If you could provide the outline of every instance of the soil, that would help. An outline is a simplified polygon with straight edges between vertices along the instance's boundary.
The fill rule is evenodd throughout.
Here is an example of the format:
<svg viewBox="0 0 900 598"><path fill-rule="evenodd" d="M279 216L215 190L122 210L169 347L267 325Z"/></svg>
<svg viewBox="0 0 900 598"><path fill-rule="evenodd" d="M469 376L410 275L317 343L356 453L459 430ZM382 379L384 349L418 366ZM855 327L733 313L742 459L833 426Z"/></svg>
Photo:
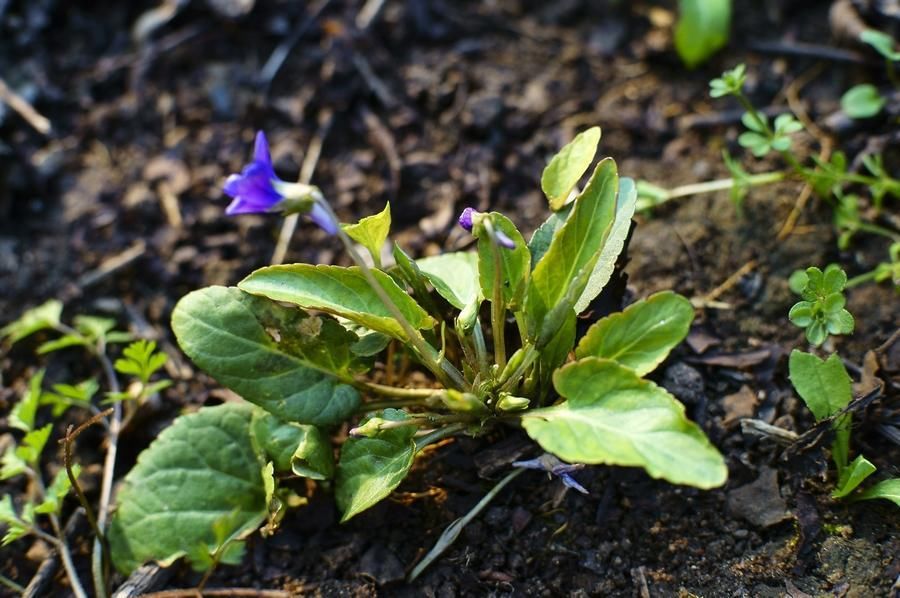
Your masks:
<svg viewBox="0 0 900 598"><path fill-rule="evenodd" d="M167 320L178 298L202 285L231 284L271 260L282 222L265 216L225 217L221 182L245 162L256 129L268 132L278 173L294 178L313 139L323 143L313 177L346 222L393 205L395 239L417 257L471 242L453 223L464 206L504 211L526 232L548 215L538 178L546 160L578 131L595 123L603 127L602 154L616 157L620 173L668 187L729 175L720 156L725 148L756 172L773 165L753 160L736 145L738 105L709 99L707 81L738 62L748 63L750 95L757 104L785 110L796 101L818 126L837 110L841 91L858 82L886 83L880 62L860 48L847 48L861 63L829 60L828 2L802 0L737 3L730 47L698 70L685 70L670 48L674 2L390 1L365 29L356 25L362 2L190 1L167 22L154 2L72 4L49 0L0 0L0 72L6 83L51 121L47 136L0 103L0 323L51 297L66 301L66 314L99 313L159 342L172 358L167 373L177 381L123 438L119 472L179 413L229 397L178 353ZM829 499L831 479L822 445L794 453L742 432L737 419L751 416L803 433L814 423L786 381L786 354L804 342L785 317L793 299L785 281L794 269L837 261L852 275L869 270L886 254L887 243L866 237L839 253L827 204L810 201L793 234L780 242L775 237L801 192L800 183L786 183L750 192L739 215L725 193L677 200L637 219L627 270L630 297L668 288L701 299L740 270L742 274L699 313L691 338L654 376L680 398L727 458L731 478L726 487L708 492L667 485L629 468L588 468L575 475L591 493L585 497L536 472L527 472L506 488L439 561L411 585L403 577L450 523L467 512L504 473L481 468L487 448L517 443L515 433L450 442L420 459L395 496L341 526L328 487L311 487L310 506L289 513L275 537L252 539L242 565L217 569L207 587L252 587L326 596L586 595L685 596L883 596L900 594L900 511L885 501L846 503ZM869 284L850 291L848 308L857 316L857 332L832 344L854 369L898 328L897 295L888 287ZM855 418L854 442L885 476L898 475L900 448L879 432L898 411L899 342L881 354L885 393ZM884 144L887 166L897 172L897 135L883 119L841 130L835 142L853 159L873 139ZM30 341L4 354L0 409L8 410L37 366ZM312 226L300 224L285 261L345 263L336 243ZM0 551L4 574L27 583L47 554L46 546L24 539ZM46 360L48 384L95 373L75 355ZM88 432L78 444L82 463L101 463L101 435ZM200 577L179 566L165 587L190 589ZM289 50L281 68L267 78L264 66L277 49ZM798 136L804 154L819 153L821 134ZM78 565L87 572L87 541L75 542ZM47 595L69 595L60 574ZM801 42L820 44L818 54L798 55ZM247 15L228 17L226 7L253 7ZM86 484L97 480L98 467L87 468Z"/></svg>

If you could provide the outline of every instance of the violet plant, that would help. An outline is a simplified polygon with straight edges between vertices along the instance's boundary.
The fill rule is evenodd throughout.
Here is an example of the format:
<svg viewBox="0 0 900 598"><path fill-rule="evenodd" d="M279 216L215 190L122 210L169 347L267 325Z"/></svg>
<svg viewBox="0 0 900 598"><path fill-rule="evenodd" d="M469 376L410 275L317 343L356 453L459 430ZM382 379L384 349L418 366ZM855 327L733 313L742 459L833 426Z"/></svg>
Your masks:
<svg viewBox="0 0 900 598"><path fill-rule="evenodd" d="M522 430L536 442L535 458L522 461L481 501L485 503L524 469L540 469L582 492L576 472L585 465L639 466L654 478L705 489L723 485L728 473L722 457L672 394L645 378L686 335L694 316L690 301L672 292L660 292L594 322L584 335L577 332L576 319L605 288L628 236L637 197L634 182L620 176L610 157L598 162L581 190L576 187L594 162L601 131L595 127L580 134L552 158L540 181L553 213L527 242L511 220L497 212L464 211L458 223L475 237L475 249L413 259L397 244L392 247L393 266L381 263L391 221L390 208L352 224L340 224L328 202L316 187L284 183L275 177L264 136L258 134L253 163L227 181L225 191L234 198L228 212L302 213L342 243L354 266L295 264L264 267L249 274L234 287L213 286L189 293L175 307L171 322L179 344L196 365L244 399L179 417L142 455L123 483L110 536L114 564L125 574L149 559L166 564L184 555L200 569L241 558L241 540L267 521L262 533L271 533L287 507L304 502L286 481L301 476L331 487L344 522L372 507L398 487L424 448L456 435L482 436L499 427ZM403 362L426 373L428 382L411 386ZM445 545L465 522L450 527Z"/></svg>

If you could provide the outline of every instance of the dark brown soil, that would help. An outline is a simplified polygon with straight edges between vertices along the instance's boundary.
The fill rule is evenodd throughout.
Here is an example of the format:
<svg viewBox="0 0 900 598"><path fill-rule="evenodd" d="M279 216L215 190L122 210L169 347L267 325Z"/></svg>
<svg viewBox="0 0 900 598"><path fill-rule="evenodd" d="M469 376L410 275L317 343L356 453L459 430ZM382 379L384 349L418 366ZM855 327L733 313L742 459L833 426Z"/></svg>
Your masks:
<svg viewBox="0 0 900 598"><path fill-rule="evenodd" d="M787 90L797 88L802 105L816 124L837 109L841 91L860 81L885 82L877 59L868 67L791 54L797 41L830 45L826 1L738 3L731 47L696 72L683 69L670 47L674 2L390 1L366 31L354 24L362 2L259 1L248 16L229 20L214 9L224 1L193 2L138 44L130 28L156 4L144 1L77 5L50 0L0 0L0 75L53 123L45 137L5 106L0 115L0 325L51 296L66 300L66 313L108 313L133 330L159 339L172 357L169 373L177 382L123 439L120 473L179 412L228 397L175 350L167 319L176 301L188 291L210 284L233 284L272 257L282 222L261 216L225 218L221 182L246 160L255 130L268 132L278 172L294 178L311 140L322 135L322 153L313 178L348 222L393 203L395 238L411 253L422 256L468 243L454 219L465 205L502 210L528 232L548 214L537 180L547 159L578 130L597 123L604 129L601 152L617 159L620 173L670 187L727 175L721 149L740 156L733 104L708 98L707 81L738 62L748 62L750 94L759 105L786 108ZM825 455L817 449L789 460L773 444L742 434L737 418L750 415L802 432L813 422L787 383L785 356L803 337L785 318L793 299L785 281L794 269L837 261L852 275L871 269L887 252L881 240L861 239L850 252L837 252L828 205L811 201L792 236L781 242L775 236L801 191L799 183L754 190L739 216L725 194L682 199L640 219L629 252L629 290L636 297L667 288L701 299L750 261L755 265L717 298L729 308L699 310L694 340L713 343L707 351L682 347L656 377L679 397L727 458L731 477L725 488L706 492L667 485L634 470L595 467L576 474L591 494L583 497L532 471L516 479L440 560L412 585L402 579L449 523L466 513L504 473L481 477L476 462L490 442L515 442L515 436L451 442L422 459L394 497L342 526L327 487L313 489L310 507L291 512L274 538L253 538L243 565L218 569L207 587L254 587L330 596L398 595L883 596L900 591L900 515L889 502L841 503L830 500ZM897 294L870 284L848 294L858 331L833 345L851 365L887 340L897 327ZM900 342L883 355L884 377L896 376L878 403L856 416L854 441L885 475L898 475L900 449L877 430L897 406ZM336 244L311 226L300 225L286 261L344 262ZM0 408L9 409L36 365L25 342L4 356ZM47 551L25 539L0 551L3 573L26 584ZM875 121L836 140L852 159L872 137L886 141L888 165L898 170L887 121ZM93 372L75 354L50 360L48 383L67 381ZM260 82L264 63L291 35L300 35L274 79ZM82 462L101 462L99 433L79 442ZM168 587L192 588L200 577L179 568ZM782 43L782 52L753 52L763 41ZM817 139L801 135L803 152L818 153ZM62 576L49 595L68 595ZM86 573L86 541L75 546ZM767 167L745 156L751 171Z"/></svg>

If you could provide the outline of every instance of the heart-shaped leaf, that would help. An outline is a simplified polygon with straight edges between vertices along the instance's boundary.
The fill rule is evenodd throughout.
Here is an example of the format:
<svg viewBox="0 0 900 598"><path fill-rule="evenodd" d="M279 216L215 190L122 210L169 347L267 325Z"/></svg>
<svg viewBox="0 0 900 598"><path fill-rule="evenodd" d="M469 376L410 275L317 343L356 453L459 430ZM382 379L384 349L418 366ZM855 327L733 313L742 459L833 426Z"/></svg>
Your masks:
<svg viewBox="0 0 900 598"><path fill-rule="evenodd" d="M339 370L347 372L351 353L349 347L356 337L350 333L338 331L337 323L324 324L321 318L311 318L299 310L288 308L262 298L246 294L235 288L212 286L191 293L179 301L172 314L172 326L181 347L194 362L223 385L283 420L316 425L337 424L354 412L360 400L356 389L339 381L332 375L321 370L340 365Z"/></svg>
<svg viewBox="0 0 900 598"><path fill-rule="evenodd" d="M117 498L118 506L109 529L109 541L114 565L125 576L144 562L154 561L167 565L182 556L199 552L213 553L226 542L244 537L256 529L266 516L266 499L261 472L263 465L254 450L250 438L250 423L254 408L246 404L229 403L177 418L139 457L137 465L126 476ZM215 532L227 521L227 533Z"/></svg>
<svg viewBox="0 0 900 598"><path fill-rule="evenodd" d="M522 422L528 434L549 452L569 462L643 467L653 478L661 478L673 483L705 488L720 486L726 481L727 471L723 458L698 427L686 418L683 406L665 390L648 381L640 379L632 370L609 360L589 357L563 367L554 374L555 389L568 400L552 407L534 410L523 414Z"/></svg>

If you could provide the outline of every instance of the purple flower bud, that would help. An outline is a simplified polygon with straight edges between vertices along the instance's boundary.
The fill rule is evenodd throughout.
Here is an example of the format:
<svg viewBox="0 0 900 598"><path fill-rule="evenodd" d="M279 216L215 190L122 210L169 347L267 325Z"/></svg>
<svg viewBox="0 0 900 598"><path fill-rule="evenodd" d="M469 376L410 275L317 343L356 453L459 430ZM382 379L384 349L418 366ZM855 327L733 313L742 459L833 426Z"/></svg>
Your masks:
<svg viewBox="0 0 900 598"><path fill-rule="evenodd" d="M480 213L472 207L468 207L463 210L458 220L459 225L464 229L471 232L473 228L473 217Z"/></svg>

